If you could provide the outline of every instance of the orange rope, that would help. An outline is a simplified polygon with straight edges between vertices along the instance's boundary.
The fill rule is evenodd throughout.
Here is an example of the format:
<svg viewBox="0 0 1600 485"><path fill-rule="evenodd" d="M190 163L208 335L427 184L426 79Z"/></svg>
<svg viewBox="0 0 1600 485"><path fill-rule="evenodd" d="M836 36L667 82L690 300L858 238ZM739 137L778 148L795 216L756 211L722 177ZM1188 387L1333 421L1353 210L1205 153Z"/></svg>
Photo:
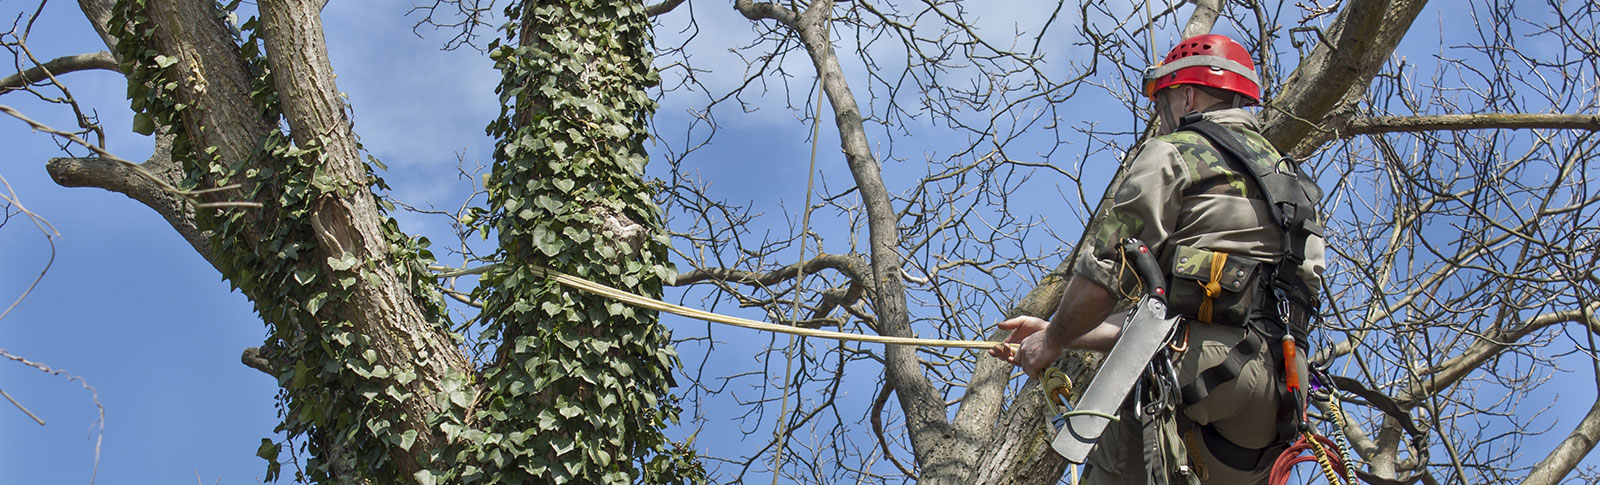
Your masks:
<svg viewBox="0 0 1600 485"><path fill-rule="evenodd" d="M1210 278L1207 283L1200 283L1204 291L1205 296L1198 310L1198 320L1207 323L1212 323L1214 303L1214 299L1221 296L1221 285L1220 281L1227 257L1226 253L1219 251L1212 251Z"/></svg>

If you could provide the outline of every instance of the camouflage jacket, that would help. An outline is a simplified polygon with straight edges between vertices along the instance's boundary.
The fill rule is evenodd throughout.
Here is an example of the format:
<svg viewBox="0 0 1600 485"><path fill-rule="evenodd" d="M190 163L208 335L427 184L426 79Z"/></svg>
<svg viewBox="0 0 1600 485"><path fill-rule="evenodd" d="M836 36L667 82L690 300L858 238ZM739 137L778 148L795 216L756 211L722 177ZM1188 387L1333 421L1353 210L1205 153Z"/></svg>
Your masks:
<svg viewBox="0 0 1600 485"><path fill-rule="evenodd" d="M1181 131L1147 140L1133 154L1120 187L1116 188L1107 217L1093 231L1072 271L1101 285L1117 296L1133 292L1132 271L1122 272L1120 256L1116 253L1117 241L1135 236L1150 246L1171 278L1174 260L1181 247L1187 255L1194 250L1220 251L1262 262L1276 262L1283 253L1282 232L1272 221L1271 211L1259 189L1248 174L1239 173L1201 134ZM1206 112L1203 117L1241 134L1249 148L1262 150L1263 156L1247 163L1275 163L1280 155L1259 132L1259 123L1251 113L1240 108ZM1324 267L1325 249L1323 238L1314 236L1308 242L1306 260L1299 270L1301 278L1312 288L1319 288Z"/></svg>

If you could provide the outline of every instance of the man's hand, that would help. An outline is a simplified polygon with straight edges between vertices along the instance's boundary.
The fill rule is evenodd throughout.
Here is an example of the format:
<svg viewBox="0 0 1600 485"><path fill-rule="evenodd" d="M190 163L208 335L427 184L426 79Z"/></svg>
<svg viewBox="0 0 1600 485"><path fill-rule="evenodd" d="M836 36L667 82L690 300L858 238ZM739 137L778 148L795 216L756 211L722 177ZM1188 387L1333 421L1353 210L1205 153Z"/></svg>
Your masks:
<svg viewBox="0 0 1600 485"><path fill-rule="evenodd" d="M1048 338L1050 322L1039 318L1028 316L1021 316L998 323L999 328L1014 331L1003 343L990 349L990 355L1006 360L1022 368L1031 377L1037 377L1044 368L1052 364L1063 352L1063 345L1050 342ZM1014 352L1010 344L1019 344Z"/></svg>

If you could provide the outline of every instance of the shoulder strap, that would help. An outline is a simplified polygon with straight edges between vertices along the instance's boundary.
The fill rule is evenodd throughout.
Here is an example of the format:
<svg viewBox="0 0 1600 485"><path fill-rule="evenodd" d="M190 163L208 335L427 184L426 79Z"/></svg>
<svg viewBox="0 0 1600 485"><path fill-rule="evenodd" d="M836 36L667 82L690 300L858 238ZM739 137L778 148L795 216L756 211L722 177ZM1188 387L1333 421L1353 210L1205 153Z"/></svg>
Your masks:
<svg viewBox="0 0 1600 485"><path fill-rule="evenodd" d="M1202 118L1196 113L1184 117L1183 123L1179 130L1195 132L1206 138L1220 151L1232 158L1237 169L1249 175L1263 191L1274 212L1277 225L1287 230L1309 219L1314 220L1312 213L1316 199L1320 198L1320 193L1314 195L1305 193L1298 166L1290 160L1286 163L1251 163L1251 161L1270 155L1246 148L1236 133L1214 122ZM1280 165L1287 165L1290 171L1281 170Z"/></svg>
<svg viewBox="0 0 1600 485"><path fill-rule="evenodd" d="M1255 162L1264 157L1276 157L1277 153L1265 153L1247 148L1237 133L1214 122L1203 119L1198 112L1183 117L1179 130L1195 132L1208 140L1240 171L1248 175L1264 193L1265 198L1272 210L1275 222L1283 231L1284 257L1278 261L1274 284L1279 289L1287 290L1305 309L1314 311L1317 304L1315 291L1296 277L1296 270L1305 260L1308 240L1311 235L1320 235L1322 229L1317 225L1316 206L1321 197L1321 190L1310 177L1304 174L1292 159L1282 158L1264 164Z"/></svg>

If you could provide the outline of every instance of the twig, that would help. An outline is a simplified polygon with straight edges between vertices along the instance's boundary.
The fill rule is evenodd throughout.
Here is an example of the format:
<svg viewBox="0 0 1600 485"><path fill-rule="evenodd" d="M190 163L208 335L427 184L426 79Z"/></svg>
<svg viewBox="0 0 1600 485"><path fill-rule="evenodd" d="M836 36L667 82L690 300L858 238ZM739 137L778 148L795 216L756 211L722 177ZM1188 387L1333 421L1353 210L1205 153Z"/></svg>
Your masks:
<svg viewBox="0 0 1600 485"><path fill-rule="evenodd" d="M44 426L46 425L45 421L33 413L7 393L2 389L0 389L0 396L4 397L15 406L26 414L40 425Z"/></svg>
<svg viewBox="0 0 1600 485"><path fill-rule="evenodd" d="M9 195L0 194L0 199L12 206L16 207L18 211L27 216L43 233L50 248L50 255L39 275L34 280L22 293L19 297L8 306L4 312L0 312L0 320L4 319L12 311L31 293L42 280L53 264L56 254L56 247L53 240L61 235L47 220L24 207L7 180L0 175L0 184L4 186Z"/></svg>
<svg viewBox="0 0 1600 485"><path fill-rule="evenodd" d="M91 485L95 482L98 472L98 467L104 435L105 415L104 407L98 398L98 390L87 383L87 381L64 370L53 369L46 365L28 360L10 353L4 349L0 347L0 356L23 364L49 374L59 376L65 376L70 381L79 382L83 388L91 392L91 398L98 410L98 418L96 422L99 429L95 443L94 462L91 474Z"/></svg>

